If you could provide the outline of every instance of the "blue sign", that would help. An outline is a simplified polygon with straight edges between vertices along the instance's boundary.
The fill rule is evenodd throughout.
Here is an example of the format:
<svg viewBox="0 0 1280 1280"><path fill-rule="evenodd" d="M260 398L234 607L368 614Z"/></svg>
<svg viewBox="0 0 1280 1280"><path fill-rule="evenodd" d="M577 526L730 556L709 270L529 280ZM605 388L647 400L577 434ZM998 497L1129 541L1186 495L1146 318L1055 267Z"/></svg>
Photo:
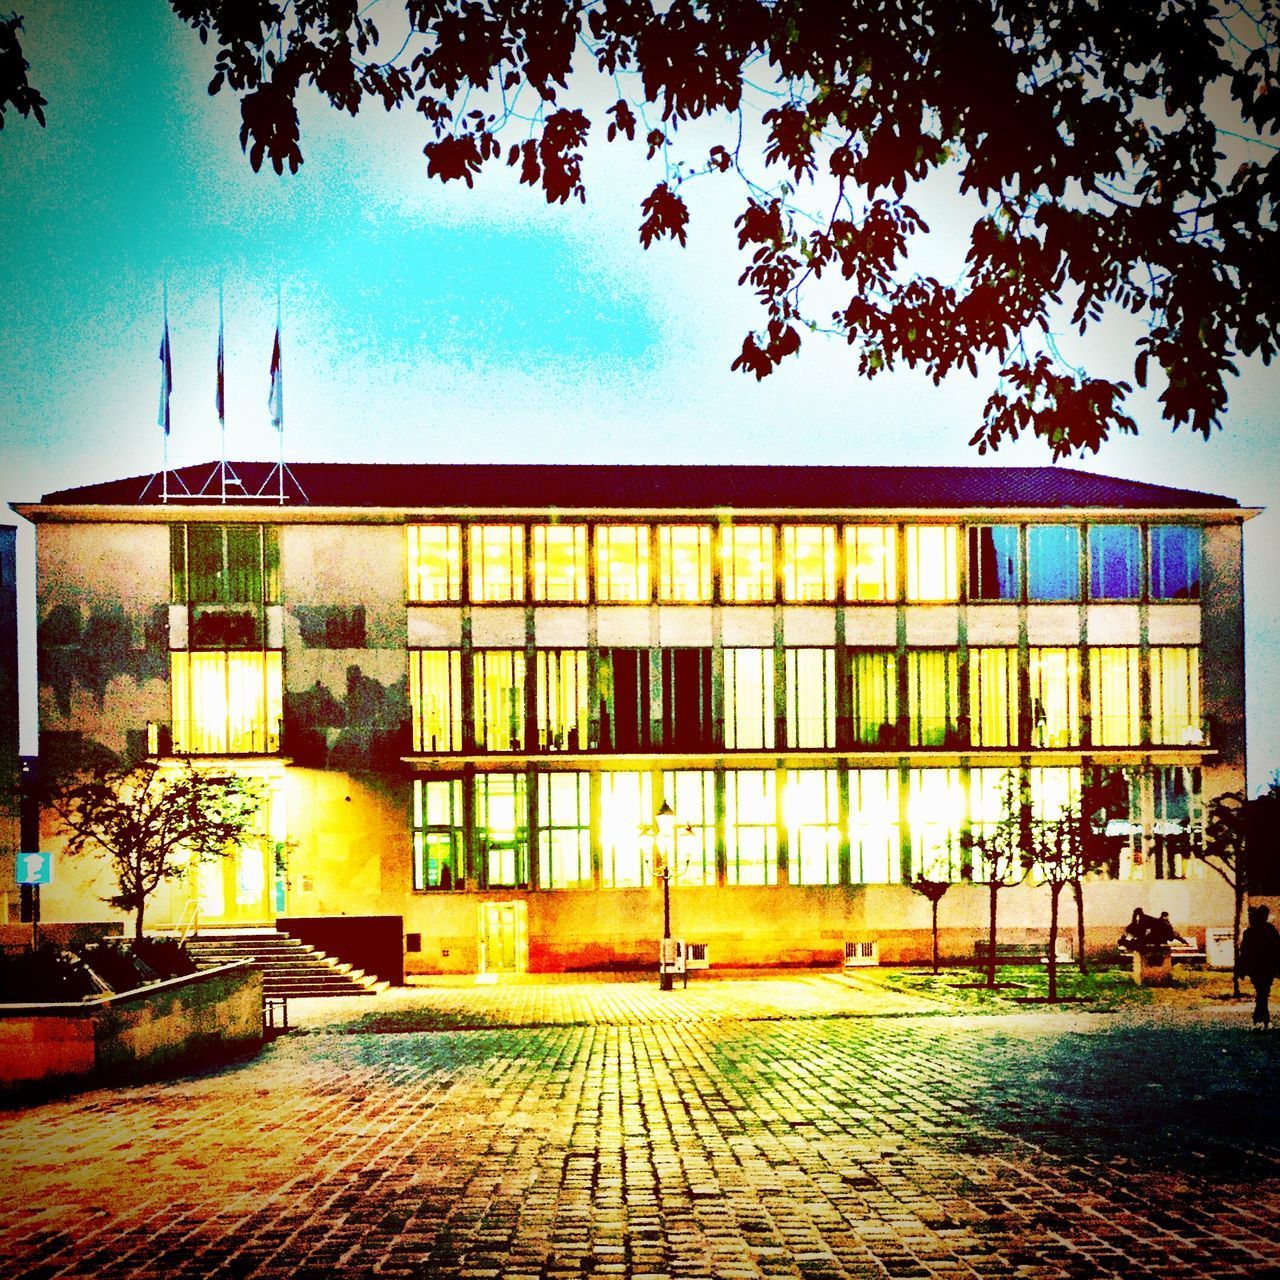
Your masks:
<svg viewBox="0 0 1280 1280"><path fill-rule="evenodd" d="M51 852L22 852L16 855L16 882L21 885L46 885L51 883L52 879L53 856Z"/></svg>

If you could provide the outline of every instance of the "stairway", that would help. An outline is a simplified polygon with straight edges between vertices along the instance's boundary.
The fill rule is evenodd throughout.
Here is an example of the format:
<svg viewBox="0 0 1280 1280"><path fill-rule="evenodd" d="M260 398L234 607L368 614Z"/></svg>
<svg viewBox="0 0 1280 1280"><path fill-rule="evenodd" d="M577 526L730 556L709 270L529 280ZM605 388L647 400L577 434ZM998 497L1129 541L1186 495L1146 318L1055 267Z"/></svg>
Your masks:
<svg viewBox="0 0 1280 1280"><path fill-rule="evenodd" d="M245 959L253 960L263 971L265 997L307 998L374 994L386 990L390 984L329 956L274 928L252 928L203 930L187 940L187 947L196 963L204 967Z"/></svg>

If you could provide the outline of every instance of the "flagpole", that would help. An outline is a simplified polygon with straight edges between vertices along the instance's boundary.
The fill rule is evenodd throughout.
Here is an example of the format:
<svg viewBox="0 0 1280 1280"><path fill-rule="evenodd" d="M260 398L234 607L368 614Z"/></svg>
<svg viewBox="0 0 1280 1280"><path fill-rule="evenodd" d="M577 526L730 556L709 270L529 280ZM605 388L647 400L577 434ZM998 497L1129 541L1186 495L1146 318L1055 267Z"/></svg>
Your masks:
<svg viewBox="0 0 1280 1280"><path fill-rule="evenodd" d="M161 424L163 428L162 484L162 503L168 503L169 448L170 416L169 398L171 390L171 356L169 345L167 272L163 280L163 333L160 357L162 364L162 391L163 403L161 411Z"/></svg>
<svg viewBox="0 0 1280 1280"><path fill-rule="evenodd" d="M284 502L284 478L285 458L283 438L284 426L283 371L282 302L280 282L277 278L277 342L279 346L279 380L277 406L278 414L277 428L279 441L278 500L281 506Z"/></svg>
<svg viewBox="0 0 1280 1280"><path fill-rule="evenodd" d="M227 496L227 464L225 406L224 321L224 297L223 276L219 274L219 321L215 400L220 426L220 502L225 505Z"/></svg>

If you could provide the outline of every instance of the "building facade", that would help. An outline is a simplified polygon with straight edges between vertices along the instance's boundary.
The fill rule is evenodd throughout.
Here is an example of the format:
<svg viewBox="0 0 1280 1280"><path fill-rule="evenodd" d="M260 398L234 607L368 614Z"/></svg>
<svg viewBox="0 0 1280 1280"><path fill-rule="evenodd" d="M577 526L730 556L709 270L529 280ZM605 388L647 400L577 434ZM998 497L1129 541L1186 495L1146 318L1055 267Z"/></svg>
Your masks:
<svg viewBox="0 0 1280 1280"><path fill-rule="evenodd" d="M971 952L986 915L970 840L999 820L1010 775L1035 817L1060 814L1087 780L1108 779L1115 855L1088 884L1091 945L1110 945L1135 905L1169 912L1184 931L1230 921L1229 894L1188 852L1209 798L1244 785L1242 523L1252 513L1228 498L1051 468L900 468L293 465L277 487L267 464L236 464L229 490L213 465L147 477L64 491L14 508L36 524L42 752L63 737L265 779L272 797L259 840L160 892L151 919L260 922L282 915L401 915L410 972L570 968L653 961L662 921L654 858L669 868L674 929L726 964L834 962L848 939L878 941L883 959L914 958L927 946L928 906L909 886L918 875L958 882L941 909L945 950ZM45 915L102 913L92 866L60 874ZM1048 894L1029 882L1001 899L1010 937L1043 936ZM655 834L663 804L676 813L670 841Z"/></svg>

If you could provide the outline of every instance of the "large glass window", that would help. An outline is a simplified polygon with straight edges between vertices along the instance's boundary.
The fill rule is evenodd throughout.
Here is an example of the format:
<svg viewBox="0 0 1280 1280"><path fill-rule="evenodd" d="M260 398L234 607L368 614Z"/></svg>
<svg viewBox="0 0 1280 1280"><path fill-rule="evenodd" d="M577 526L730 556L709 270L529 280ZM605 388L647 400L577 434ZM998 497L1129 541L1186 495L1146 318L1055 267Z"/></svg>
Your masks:
<svg viewBox="0 0 1280 1280"><path fill-rule="evenodd" d="M1153 526L1150 530L1150 593L1153 600L1197 600L1200 594L1201 530L1198 526L1177 525L1173 526Z"/></svg>
<svg viewBox="0 0 1280 1280"><path fill-rule="evenodd" d="M669 750L696 751L711 749L715 744L712 710L712 694L711 649L683 647L661 650L662 684L663 743Z"/></svg>
<svg viewBox="0 0 1280 1280"><path fill-rule="evenodd" d="M173 750L179 754L277 753L282 713L282 655L278 652L203 651L171 653L171 679Z"/></svg>
<svg viewBox="0 0 1280 1280"><path fill-rule="evenodd" d="M855 744L890 747L897 743L897 673L896 654L887 650L851 650L850 657L852 688L852 739Z"/></svg>
<svg viewBox="0 0 1280 1280"><path fill-rule="evenodd" d="M479 863L485 870L486 887L527 887L529 883L528 830L528 807L525 775L512 773L477 774L475 781L475 841Z"/></svg>
<svg viewBox="0 0 1280 1280"><path fill-rule="evenodd" d="M1081 770L1077 767L1054 767L1031 768L1029 777L1032 820L1039 823L1054 823L1064 818L1069 820L1079 816L1081 777Z"/></svg>
<svg viewBox="0 0 1280 1280"><path fill-rule="evenodd" d="M991 747L996 746L1016 746L1018 741L1017 650L1013 648L974 648L969 652L969 685L972 745Z"/></svg>
<svg viewBox="0 0 1280 1280"><path fill-rule="evenodd" d="M535 601L581 602L587 600L588 582L587 530L585 525L536 525L532 531L533 555L533 588Z"/></svg>
<svg viewBox="0 0 1280 1280"><path fill-rule="evenodd" d="M409 685L412 726L412 750L416 752L449 752L462 750L461 667L461 654L458 649L446 650L411 650L409 654Z"/></svg>
<svg viewBox="0 0 1280 1280"><path fill-rule="evenodd" d="M652 864L655 836L651 834L656 810L653 799L652 778L651 773L608 771L601 774L602 883L605 888L638 887L652 882Z"/></svg>
<svg viewBox="0 0 1280 1280"><path fill-rule="evenodd" d="M460 599L461 577L461 527L456 524L410 525L407 530L408 598L410 603L454 602Z"/></svg>
<svg viewBox="0 0 1280 1280"><path fill-rule="evenodd" d="M650 601L650 531L648 526L616 525L598 525L596 531L596 591L598 600L607 603L641 603Z"/></svg>
<svg viewBox="0 0 1280 1280"><path fill-rule="evenodd" d="M1090 649L1091 711L1092 741L1094 745L1131 745L1140 742L1138 651L1136 647L1106 647Z"/></svg>
<svg viewBox="0 0 1280 1280"><path fill-rule="evenodd" d="M651 742L652 723L650 713L650 655L647 649L615 648L600 651L597 672L597 682L599 702L598 729L600 747L607 751L635 751L648 749Z"/></svg>
<svg viewBox="0 0 1280 1280"><path fill-rule="evenodd" d="M914 769L909 772L908 818L912 845L912 875L920 874L932 880L954 880L959 879L963 860L964 797L959 769Z"/></svg>
<svg viewBox="0 0 1280 1280"><path fill-rule="evenodd" d="M897 599L896 545L896 530L894 526L863 525L845 527L846 583L846 598L849 603L889 602Z"/></svg>
<svg viewBox="0 0 1280 1280"><path fill-rule="evenodd" d="M984 601L1017 601L1020 596L1020 568L1017 525L969 527L968 531L968 595L971 600Z"/></svg>
<svg viewBox="0 0 1280 1280"><path fill-rule="evenodd" d="M679 883L706 886L716 884L715 775L710 770L682 770L664 774L663 778L664 796L676 813L676 825L674 833L673 870Z"/></svg>
<svg viewBox="0 0 1280 1280"><path fill-rule="evenodd" d="M582 649L562 650L539 650L536 657L537 669L536 697L538 746L542 750L577 752L588 747L589 708L587 651Z"/></svg>
<svg viewBox="0 0 1280 1280"><path fill-rule="evenodd" d="M1078 527L1066 525L1030 525L1027 531L1028 553L1028 598L1033 601L1066 601L1080 599L1080 548Z"/></svg>
<svg viewBox="0 0 1280 1280"><path fill-rule="evenodd" d="M462 781L458 779L425 780L415 779L413 789L413 888L417 890L465 888L465 841L462 792Z"/></svg>
<svg viewBox="0 0 1280 1280"><path fill-rule="evenodd" d="M834 526L788 526L782 528L783 599L790 602L828 601L835 599L836 571L836 531Z"/></svg>
<svg viewBox="0 0 1280 1280"><path fill-rule="evenodd" d="M970 771L970 831L976 842L972 852L973 877L980 882L989 880L994 870L1005 878L1017 879L1019 868L995 864L982 842L993 839L1001 827L1011 823L1020 825L1022 798L1020 779L1017 770L1006 768L977 768Z"/></svg>
<svg viewBox="0 0 1280 1280"><path fill-rule="evenodd" d="M1200 701L1199 650L1194 647L1160 647L1150 649L1152 742L1158 744L1197 744L1203 741Z"/></svg>
<svg viewBox="0 0 1280 1280"><path fill-rule="evenodd" d="M762 648L730 648L724 650L725 742L727 748L736 750L771 749L774 745L775 718L774 713L774 650Z"/></svg>
<svg viewBox="0 0 1280 1280"><path fill-rule="evenodd" d="M1153 853L1157 878L1181 878L1185 876L1191 859L1192 840L1201 823L1200 786L1200 770L1181 766L1157 767L1152 772L1153 800Z"/></svg>
<svg viewBox="0 0 1280 1280"><path fill-rule="evenodd" d="M517 525L472 525L469 532L470 570L470 594L473 602L482 603L518 602L525 599L524 552L524 528Z"/></svg>
<svg viewBox="0 0 1280 1280"><path fill-rule="evenodd" d="M549 889L590 888L593 882L590 843L589 776L586 772L558 772L538 774L538 835L539 887Z"/></svg>
<svg viewBox="0 0 1280 1280"><path fill-rule="evenodd" d="M909 741L911 745L936 746L955 744L958 732L959 687L956 650L907 650Z"/></svg>
<svg viewBox="0 0 1280 1280"><path fill-rule="evenodd" d="M1035 647L1029 650L1031 741L1032 747L1053 748L1078 744L1080 740L1080 650L1076 647L1048 648Z"/></svg>
<svg viewBox="0 0 1280 1280"><path fill-rule="evenodd" d="M722 595L725 602L736 603L773 602L775 595L773 548L773 530L770 525L725 526L722 530Z"/></svg>
<svg viewBox="0 0 1280 1280"><path fill-rule="evenodd" d="M777 815L775 774L770 770L731 770L726 775L726 839L727 883L731 885L760 885L777 883Z"/></svg>
<svg viewBox="0 0 1280 1280"><path fill-rule="evenodd" d="M1138 527L1133 525L1096 525L1089 528L1090 593L1092 598L1100 600L1135 599L1140 595L1141 573L1141 541Z"/></svg>
<svg viewBox="0 0 1280 1280"><path fill-rule="evenodd" d="M913 526L905 528L907 570L906 599L913 602L937 602L952 601L959 598L959 575L958 564L959 530L953 526Z"/></svg>
<svg viewBox="0 0 1280 1280"><path fill-rule="evenodd" d="M787 746L802 748L829 748L835 746L835 705L834 650L830 648L787 648L785 654Z"/></svg>
<svg viewBox="0 0 1280 1280"><path fill-rule="evenodd" d="M475 745L479 751L518 751L524 749L525 655L522 650L499 649L495 650L478 650L473 653Z"/></svg>
<svg viewBox="0 0 1280 1280"><path fill-rule="evenodd" d="M860 769L849 773L851 878L854 883L898 883L901 879L901 849L898 776L896 770Z"/></svg>
<svg viewBox="0 0 1280 1280"><path fill-rule="evenodd" d="M279 562L278 531L275 527L253 524L182 524L171 527L171 598L176 603L274 603L279 601Z"/></svg>
<svg viewBox="0 0 1280 1280"><path fill-rule="evenodd" d="M666 602L708 602L712 595L712 531L709 526L687 525L664 525L659 527L659 600Z"/></svg>
<svg viewBox="0 0 1280 1280"><path fill-rule="evenodd" d="M784 796L784 813L788 836L788 857L789 879L792 884L824 885L840 883L839 860L840 836L838 788L836 770L796 770L788 772Z"/></svg>

